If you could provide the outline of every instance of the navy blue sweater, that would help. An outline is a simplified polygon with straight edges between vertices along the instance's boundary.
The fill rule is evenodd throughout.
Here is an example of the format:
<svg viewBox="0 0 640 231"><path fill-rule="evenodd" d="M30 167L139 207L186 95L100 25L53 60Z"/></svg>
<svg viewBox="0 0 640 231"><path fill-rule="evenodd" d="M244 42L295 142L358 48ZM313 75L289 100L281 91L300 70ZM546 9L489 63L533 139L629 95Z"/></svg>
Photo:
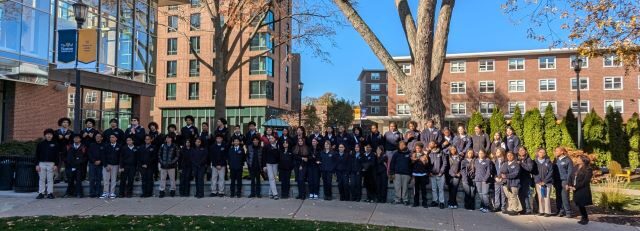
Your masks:
<svg viewBox="0 0 640 231"><path fill-rule="evenodd" d="M464 137L457 135L459 136L455 136L453 140L453 144L456 148L460 156L461 155L463 158L466 154L466 152L472 148L472 139L467 135L464 136Z"/></svg>
<svg viewBox="0 0 640 231"><path fill-rule="evenodd" d="M573 171L574 166L573 165L572 160L567 156L563 157L565 158L556 158L556 164L557 170L558 170L556 174L558 179L561 181L568 181Z"/></svg>
<svg viewBox="0 0 640 231"><path fill-rule="evenodd" d="M331 172L336 170L337 158L337 154L332 151L328 152L324 151L320 153L320 170L323 171Z"/></svg>
<svg viewBox="0 0 640 231"><path fill-rule="evenodd" d="M520 185L520 166L517 161L516 162L515 160L510 163L506 163L501 166L500 173L506 175L506 182L507 186L512 187L519 187Z"/></svg>
<svg viewBox="0 0 640 231"><path fill-rule="evenodd" d="M58 142L54 141L55 140L47 141L45 140L39 143L38 144L36 150L36 158L38 162L53 162L55 166L56 165L58 164L59 160L59 153L61 149Z"/></svg>
<svg viewBox="0 0 640 231"><path fill-rule="evenodd" d="M541 164L537 159L535 160L537 168L537 172L536 173L533 177L534 177L534 183L539 184L537 183L551 184L553 183L554 165L548 158L545 158Z"/></svg>
<svg viewBox="0 0 640 231"><path fill-rule="evenodd" d="M491 165L492 165L490 160L486 158L484 159L479 159L479 158L475 160L475 176L473 181L476 182L488 182L490 178L491 174Z"/></svg>
<svg viewBox="0 0 640 231"><path fill-rule="evenodd" d="M228 155L229 153L227 149L225 144L223 143L219 144L215 143L209 146L209 158L213 166L219 166L226 167L227 165Z"/></svg>
<svg viewBox="0 0 640 231"><path fill-rule="evenodd" d="M232 146L229 150L228 154L229 162L229 169L234 170L242 170L246 159L244 149L241 147L243 146L235 147Z"/></svg>
<svg viewBox="0 0 640 231"><path fill-rule="evenodd" d="M399 142L403 139L403 137L401 133L397 131L393 132L389 131L384 134L384 145L385 151L397 151Z"/></svg>
<svg viewBox="0 0 640 231"><path fill-rule="evenodd" d="M120 158L121 146L116 143L115 145L114 145L110 143L106 145L106 149L104 161L104 165L119 165L120 163Z"/></svg>
<svg viewBox="0 0 640 231"><path fill-rule="evenodd" d="M443 175L446 173L446 170L448 166L447 159L445 155L439 150L441 149L434 149L429 152L430 169L430 173L436 176Z"/></svg>
<svg viewBox="0 0 640 231"><path fill-rule="evenodd" d="M352 168L352 159L350 155L350 154L346 152L341 154L339 153L336 154L336 168L335 168L337 172L350 172Z"/></svg>
<svg viewBox="0 0 640 231"><path fill-rule="evenodd" d="M458 155L453 155L455 156L450 156L448 157L449 165L449 169L448 173L450 177L454 177L458 178L461 177L461 166L462 160L460 156Z"/></svg>
<svg viewBox="0 0 640 231"><path fill-rule="evenodd" d="M397 151L394 153L390 163L390 175L398 174L403 175L411 175L412 171L411 166L411 154L408 150L405 150L401 151Z"/></svg>

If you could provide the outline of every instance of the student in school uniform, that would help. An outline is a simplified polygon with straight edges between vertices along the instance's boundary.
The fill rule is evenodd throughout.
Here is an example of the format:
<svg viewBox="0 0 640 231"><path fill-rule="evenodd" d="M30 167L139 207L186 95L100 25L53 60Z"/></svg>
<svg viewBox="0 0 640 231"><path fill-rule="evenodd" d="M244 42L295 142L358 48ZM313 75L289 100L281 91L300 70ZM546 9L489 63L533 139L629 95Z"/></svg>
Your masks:
<svg viewBox="0 0 640 231"><path fill-rule="evenodd" d="M251 146L254 136L260 138L260 135L256 129L256 124L254 121L250 121L248 124L248 131L245 135L244 145L248 147L249 146Z"/></svg>
<svg viewBox="0 0 640 231"><path fill-rule="evenodd" d="M493 140L491 143L490 148L491 158L493 159L494 156L499 148L505 149L506 147L505 142L503 142L502 136L500 132L495 132L493 135Z"/></svg>
<svg viewBox="0 0 640 231"><path fill-rule="evenodd" d="M336 146L343 145L345 146L346 153L352 151L353 147L354 140L352 139L352 135L348 133L344 126L340 125L338 128L338 132L336 136Z"/></svg>
<svg viewBox="0 0 640 231"><path fill-rule="evenodd" d="M276 200L280 199L278 192L276 182L276 177L278 174L278 167L280 160L280 148L277 143L277 137L273 135L267 137L270 143L265 144L264 155L264 169L267 174L269 185L269 190L270 198Z"/></svg>
<svg viewBox="0 0 640 231"><path fill-rule="evenodd" d="M224 142L224 138L220 133L215 136L215 142L209 146L209 153L211 164L212 171L211 186L211 192L210 197L223 197L225 194L225 177L228 160L229 151L227 150L227 146ZM240 140L240 137L233 138Z"/></svg>
<svg viewBox="0 0 640 231"><path fill-rule="evenodd" d="M230 196L240 198L242 195L241 189L242 187L242 173L244 165L246 158L244 149L241 145L241 141L239 137L232 137L232 145L229 149L228 157L229 162L230 176Z"/></svg>
<svg viewBox="0 0 640 231"><path fill-rule="evenodd" d="M190 115L186 115L184 119L186 125L182 127L180 131L181 139L181 145L185 145L185 144L187 140L191 141L193 146L193 142L200 134L198 129L194 124L194 117Z"/></svg>
<svg viewBox="0 0 640 231"><path fill-rule="evenodd" d="M135 116L130 119L130 127L125 130L125 138L129 137L133 138L134 144L135 146L139 146L143 144L144 144L144 137L146 134L144 127L141 126L139 117Z"/></svg>
<svg viewBox="0 0 640 231"><path fill-rule="evenodd" d="M427 144L432 141L434 141L438 147L442 144L443 136L441 131L436 128L435 129L434 122L432 119L428 119L420 136L420 141L424 142L423 143L423 144Z"/></svg>
<svg viewBox="0 0 640 231"><path fill-rule="evenodd" d="M180 137L182 137L178 135L177 126L174 124L169 124L167 127L167 136L171 136L174 137L174 144L178 146L180 146ZM164 139L163 142L165 141Z"/></svg>
<svg viewBox="0 0 640 231"><path fill-rule="evenodd" d="M453 144L456 148L458 152L461 156L461 158L464 158L469 150L472 150L472 141L471 137L468 136L465 130L464 126L460 125L457 129L457 133L453 140Z"/></svg>
<svg viewBox="0 0 640 231"><path fill-rule="evenodd" d="M521 144L520 138L516 135L512 127L508 127L506 128L505 147L506 145L505 151L511 151L515 153L518 151L517 149Z"/></svg>
<svg viewBox="0 0 640 231"><path fill-rule="evenodd" d="M335 173L337 161L337 155L332 149L332 144L330 138L325 140L324 149L317 160L319 160L320 169L323 183L324 200L328 200L328 201L332 200L332 187L333 177Z"/></svg>
<svg viewBox="0 0 640 231"><path fill-rule="evenodd" d="M103 135L98 132L95 136L95 140L96 142L89 145L88 154L89 178L90 185L89 186L90 192L89 194L91 198L95 198L99 197L102 193L102 187L101 183L103 176L102 177L103 165L103 161L105 157L106 150L106 146L103 140Z"/></svg>
<svg viewBox="0 0 640 231"><path fill-rule="evenodd" d="M329 141L331 144L331 150L337 150L337 140L335 132L333 127L330 126L325 129L325 133L323 137L323 142Z"/></svg>
<svg viewBox="0 0 640 231"><path fill-rule="evenodd" d="M357 202L362 199L362 190L363 164L365 157L361 150L361 146L358 142L354 145L354 149L352 153L350 153L351 163L351 168L349 174L349 185L351 198L350 199Z"/></svg>
<svg viewBox="0 0 640 231"><path fill-rule="evenodd" d="M277 138L277 146L281 148L283 147L283 143L285 142L289 143L289 147L291 147L295 145L293 142L294 142L294 139L290 133L290 129L288 128L284 128L282 131L282 135ZM296 139L295 139L296 141L298 140ZM304 135L303 136L304 138Z"/></svg>
<svg viewBox="0 0 640 231"><path fill-rule="evenodd" d="M139 147L139 162L141 175L142 187L142 192L141 197L145 198L153 196L153 187L154 181L153 177L154 171L153 165L157 166L157 160L156 162L158 148L153 144L154 140L152 136L148 134L145 137L145 144Z"/></svg>
<svg viewBox="0 0 640 231"><path fill-rule="evenodd" d="M409 197L409 193L408 189L411 178L411 154L407 147L406 142L400 140L398 147L398 149L393 156L389 166L390 170L389 171L393 178L394 185L395 191L395 204L400 204L404 203L406 206L410 206Z"/></svg>
<svg viewBox="0 0 640 231"><path fill-rule="evenodd" d="M491 175L491 161L488 159L485 151L481 149L478 153L478 157L475 161L475 171L474 182L479 195L481 200L481 206L480 211L484 213L488 212L490 208L489 193L489 182Z"/></svg>
<svg viewBox="0 0 640 231"><path fill-rule="evenodd" d="M198 139L200 139L204 142L203 145L204 147L208 147L212 140L212 135L215 136L215 134L210 133L209 128L209 124L206 122L202 122L201 125L201 130L199 134Z"/></svg>
<svg viewBox="0 0 640 231"><path fill-rule="evenodd" d="M458 190L461 180L462 175L461 172L461 165L463 157L459 154L455 146L451 145L449 148L448 163L449 167L448 171L446 175L446 179L448 186L448 208L453 209L458 209L458 204L457 200Z"/></svg>
<svg viewBox="0 0 640 231"><path fill-rule="evenodd" d="M359 145L360 145L361 151L363 151L365 142L366 142L365 137L363 133L363 131L361 127L354 127L352 130L352 135L351 133L352 139L352 145L354 148L356 144Z"/></svg>
<svg viewBox="0 0 640 231"><path fill-rule="evenodd" d="M437 206L441 209L445 209L445 197L444 193L445 175L448 168L448 164L446 155L442 152L435 140L431 140L428 144L429 152L428 150L430 165L429 169L430 171L429 176L432 189L432 194L433 200L431 204L432 208Z"/></svg>
<svg viewBox="0 0 640 231"><path fill-rule="evenodd" d="M281 183L281 199L288 199L290 195L290 189L291 173L294 168L294 164L295 160L294 155L292 151L289 147L290 147L290 143L292 139L290 137L289 141L282 142L282 147L279 151L279 160L278 169L279 179Z"/></svg>
<svg viewBox="0 0 640 231"><path fill-rule="evenodd" d="M390 173L391 164L389 163L393 157L393 156L398 150L399 146L399 142L403 140L403 136L402 135L397 129L397 125L394 121L389 124L389 131L385 132L383 136L385 154L387 157L389 169L387 173L388 175L392 177L391 181L394 181L393 176L394 175Z"/></svg>
<svg viewBox="0 0 640 231"><path fill-rule="evenodd" d="M347 151L347 147L343 144L339 144L338 149L336 156L335 173L337 180L339 192L339 197L340 201L350 201L350 198L349 175L352 168L352 159Z"/></svg>
<svg viewBox="0 0 640 231"><path fill-rule="evenodd" d="M86 146L84 147L88 147L90 144L95 142L95 135L100 132L98 130L94 128L95 124L95 120L91 118L89 118L85 120L85 127L82 131L81 133L82 139L82 143Z"/></svg>
<svg viewBox="0 0 640 231"><path fill-rule="evenodd" d="M426 186L429 180L430 166L430 162L429 158L428 151L423 150L424 146L422 142L418 141L415 144L411 159L412 163L412 175L414 179L413 198L413 207L417 207L421 204L424 208L428 207L427 201L427 197Z"/></svg>
<svg viewBox="0 0 640 231"><path fill-rule="evenodd" d="M388 175L389 167L387 157L385 153L383 145L379 145L375 150L376 161L374 169L375 173L375 177L376 193L377 196L376 201L378 203L387 203L389 178Z"/></svg>
<svg viewBox="0 0 640 231"><path fill-rule="evenodd" d="M120 179L120 185L119 187L120 197L132 197L133 189L133 183L138 163L139 149L134 144L133 137L126 137L126 145L122 149L120 161L120 167L119 171L121 172Z"/></svg>
<svg viewBox="0 0 640 231"><path fill-rule="evenodd" d="M441 131L442 131L442 135L443 139L442 138L442 143L440 146L440 148L442 151L446 156L446 158L449 158L450 152L449 148L453 146L453 143L454 137L451 131L448 127L444 127Z"/></svg>
<svg viewBox="0 0 640 231"><path fill-rule="evenodd" d="M38 195L35 199L44 199L45 197L49 199L54 199L53 191L54 177L54 172L56 172L59 160L59 154L60 148L58 143L53 138L55 133L53 129L46 129L43 133L44 137L43 141L39 142L36 148L36 159L37 161L36 170L39 176L39 184Z"/></svg>
<svg viewBox="0 0 640 231"><path fill-rule="evenodd" d="M190 153L190 158L193 175L195 179L196 190L195 195L196 198L204 198L204 175L207 168L208 162L208 149L204 144L205 142L203 138L199 138L195 140L193 149Z"/></svg>
<svg viewBox="0 0 640 231"><path fill-rule="evenodd" d="M562 147L555 148L555 166L556 168L554 172L554 186L556 194L556 205L558 212L557 216L561 217L565 216L571 219L573 216L570 204L568 187L570 175L574 172L574 168L572 160L568 157L566 149Z"/></svg>
<svg viewBox="0 0 640 231"><path fill-rule="evenodd" d="M251 141L247 148L247 164L250 176L251 184L251 188L249 198L257 197L261 199L261 185L260 181L261 173L263 169L263 146L264 144L260 142L260 137L254 136Z"/></svg>
<svg viewBox="0 0 640 231"><path fill-rule="evenodd" d="M238 138L241 142L241 144L245 144L242 142L244 142L246 138L245 137L242 133L239 125L235 125L233 129L233 133L229 139L231 141L236 138ZM224 138L223 136L223 140L224 142ZM225 143L227 143L226 141Z"/></svg>
<svg viewBox="0 0 640 231"><path fill-rule="evenodd" d="M537 169L535 162L531 159L527 150L523 145L518 148L518 160L521 166L520 171L520 181L519 198L523 209L522 214L532 214L532 209L531 200L530 196L531 188L534 184L533 180L532 175Z"/></svg>
<svg viewBox="0 0 640 231"><path fill-rule="evenodd" d="M490 140L488 135L484 132L483 127L482 125L476 125L474 128L474 135L471 137L473 150L476 154L481 150L485 152L485 153L489 153L490 151Z"/></svg>
<svg viewBox="0 0 640 231"><path fill-rule="evenodd" d="M553 172L554 168L553 164L548 157L545 149L539 148L536 153L536 164L537 170L533 176L538 200L539 215L547 217L551 215L550 198L550 194L553 183Z"/></svg>
<svg viewBox="0 0 640 231"><path fill-rule="evenodd" d="M307 163L308 169L307 169L309 189L309 194L310 192L309 198L313 200L318 200L319 198L320 183L321 175L321 167L322 145L316 140L312 140L311 145L308 152L308 159Z"/></svg>
<svg viewBox="0 0 640 231"><path fill-rule="evenodd" d="M289 134L292 132L289 132L288 130L287 135L288 133L291 139L290 142L290 148L292 148L296 145L298 140L301 139L305 140L305 144L309 145L306 142L307 137L306 128L303 126L298 126L295 130L295 134ZM283 133L284 135L284 131L283 129Z"/></svg>
<svg viewBox="0 0 640 231"><path fill-rule="evenodd" d="M405 132L403 140L407 143L408 149L412 151L412 152L415 151L415 145L417 142L421 142L421 134L417 127L417 122L413 121L409 121L408 124L408 130Z"/></svg>
<svg viewBox="0 0 640 231"><path fill-rule="evenodd" d="M103 137L104 139L108 139L112 134L116 136L121 144L123 144L125 140L124 137L125 134L123 130L118 127L119 124L118 119L114 118L113 118L109 121L110 127L104 130L103 133Z"/></svg>
<svg viewBox="0 0 640 231"><path fill-rule="evenodd" d="M212 135L220 135L223 137L223 141L226 143L228 143L229 135L229 130L227 126L227 120L224 118L219 118L216 122L216 126L215 130Z"/></svg>
<svg viewBox="0 0 640 231"><path fill-rule="evenodd" d="M306 199L307 185L307 180L309 183L309 188L311 192L310 178L309 181L308 179L309 177L308 172L311 161L309 160L310 156L311 148L307 147L305 138L300 137L297 140L296 144L293 148L294 168L295 180L297 184L298 192L296 199L302 200ZM311 194L310 194L309 198L313 198ZM317 141L314 142L317 144Z"/></svg>
<svg viewBox="0 0 640 231"><path fill-rule="evenodd" d="M274 128L268 127L264 129L266 130L265 131L264 133L260 138L260 140L264 145L266 147L270 146L271 144L270 138L274 138L274 142L276 142L278 138L277 132L276 134L273 129Z"/></svg>
<svg viewBox="0 0 640 231"><path fill-rule="evenodd" d="M370 144L366 143L364 146L364 153L361 163L362 169L361 173L363 177L363 180L367 195L365 202L376 202L377 197L376 184L376 164L377 158L375 154L371 148Z"/></svg>
<svg viewBox="0 0 640 231"><path fill-rule="evenodd" d="M68 127L71 125L71 121L68 117L63 117L58 120L58 124L59 128L55 131L54 136L54 140L58 141L58 145L61 149L61 151L65 149L67 145L72 143L72 139L73 131Z"/></svg>
<svg viewBox="0 0 640 231"><path fill-rule="evenodd" d="M321 132L321 130L320 126L315 126L313 132L308 136L306 141L305 141L307 146L311 146L311 142L315 139L321 146L324 146L324 138L325 138Z"/></svg>
<svg viewBox="0 0 640 231"><path fill-rule="evenodd" d="M502 212L514 216L518 214L522 209L521 203L518 197L518 193L520 186L520 165L516 159L516 156L513 152L509 151L506 154L506 163L502 165L500 171L501 177L505 182L503 186L503 190L508 199L507 206L508 204L507 210Z"/></svg>
<svg viewBox="0 0 640 231"><path fill-rule="evenodd" d="M493 160L492 159L494 170L493 168L494 176L495 188L493 200L493 206L494 212L503 211L501 212L506 213L507 209L507 199L503 189L507 181L506 179L502 178L501 170L502 166L506 164L505 156L505 152L503 148L497 148L495 152Z"/></svg>
<svg viewBox="0 0 640 231"><path fill-rule="evenodd" d="M166 183L166 179L168 175L170 182L170 196L173 197L175 196L176 184L176 170L180 154L179 148L177 144L174 144L175 139L175 135L167 135L165 138L165 142L161 146L158 151L158 157L160 168L159 196L159 198L163 198L165 195Z"/></svg>
<svg viewBox="0 0 640 231"><path fill-rule="evenodd" d="M464 197L464 205L465 209L470 210L470 211L475 210L475 200L476 190L475 185L473 181L475 177L475 153L471 150L466 151L465 157L461 163L461 180L465 196Z"/></svg>
<svg viewBox="0 0 640 231"><path fill-rule="evenodd" d="M384 149L384 141L385 141L383 136L378 129L377 125L374 124L370 126L370 133L366 136L365 141L366 139L366 143L371 145L371 149L373 152L377 152L379 146L382 146Z"/></svg>
<svg viewBox="0 0 640 231"><path fill-rule="evenodd" d="M589 223L588 215L586 210L586 206L592 205L592 195L590 187L590 184L592 176L592 170L590 166L590 161L588 157L582 154L578 159L575 171L572 172L569 178L568 189L573 192L573 196L574 202L579 209L581 215L581 219L578 223L582 225L585 225Z"/></svg>
<svg viewBox="0 0 640 231"><path fill-rule="evenodd" d="M182 148L180 152L180 156L178 164L179 164L180 181L179 188L179 193L180 197L186 197L190 196L191 188L192 169L191 154L194 149L193 139L186 139Z"/></svg>
<svg viewBox="0 0 640 231"><path fill-rule="evenodd" d="M87 153L86 155L87 150L86 146L82 144L82 138L80 134L74 134L72 137L73 143L68 145L66 150L66 156L65 160L68 185L65 197L76 197L80 198L84 197L82 182L83 180L82 169L87 167Z"/></svg>
<svg viewBox="0 0 640 231"><path fill-rule="evenodd" d="M112 199L116 198L116 194L115 187L116 187L117 175L119 172L119 168L121 152L121 145L117 141L117 136L113 133L109 138L109 142L106 146L106 149L104 157L103 170L102 174L103 176L102 183L103 181L103 192L99 199L104 199L108 198Z"/></svg>

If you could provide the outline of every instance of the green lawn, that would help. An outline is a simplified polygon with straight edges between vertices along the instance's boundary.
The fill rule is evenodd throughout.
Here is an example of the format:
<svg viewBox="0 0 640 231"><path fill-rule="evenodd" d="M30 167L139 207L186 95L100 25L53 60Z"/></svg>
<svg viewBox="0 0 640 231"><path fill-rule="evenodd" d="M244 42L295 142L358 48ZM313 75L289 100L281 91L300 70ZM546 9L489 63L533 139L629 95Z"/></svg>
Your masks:
<svg viewBox="0 0 640 231"><path fill-rule="evenodd" d="M282 219L240 218L215 217L195 216L99 216L77 217L55 217L46 216L42 217L28 217L0 218L0 230L90 230L94 231L103 230L143 230L147 231L156 230L251 230L345 230L413 230L413 229L379 226L329 222L309 221Z"/></svg>

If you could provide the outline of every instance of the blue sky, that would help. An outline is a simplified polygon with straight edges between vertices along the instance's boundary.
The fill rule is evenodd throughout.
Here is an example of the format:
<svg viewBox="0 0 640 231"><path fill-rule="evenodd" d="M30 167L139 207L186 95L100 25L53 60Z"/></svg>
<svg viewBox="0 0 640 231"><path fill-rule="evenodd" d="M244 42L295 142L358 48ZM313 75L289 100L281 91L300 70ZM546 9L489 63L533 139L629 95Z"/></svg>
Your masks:
<svg viewBox="0 0 640 231"><path fill-rule="evenodd" d="M528 39L526 31L529 25L516 25L510 21L510 17L502 12L500 5L505 0L459 0L454 8L449 36L448 53L455 53L489 51L547 48L550 44ZM338 47L325 47L330 55L331 63L325 62L302 49L302 80L305 84L303 96L317 97L326 92L336 93L338 97L343 97L357 103L359 99L359 87L357 77L362 69L382 68L381 64L358 33L349 25L336 29L337 34L334 38ZM357 10L393 56L408 55L408 49L393 0L361 0ZM411 4L415 5L418 0L411 0ZM417 15L414 6L413 15Z"/></svg>

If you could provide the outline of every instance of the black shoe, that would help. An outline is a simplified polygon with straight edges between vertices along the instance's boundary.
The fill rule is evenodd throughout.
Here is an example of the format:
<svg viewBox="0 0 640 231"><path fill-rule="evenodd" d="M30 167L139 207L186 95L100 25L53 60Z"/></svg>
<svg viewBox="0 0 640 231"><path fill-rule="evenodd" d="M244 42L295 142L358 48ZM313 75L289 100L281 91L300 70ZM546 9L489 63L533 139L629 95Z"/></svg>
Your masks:
<svg viewBox="0 0 640 231"><path fill-rule="evenodd" d="M504 214L509 214L509 212L505 210L500 211Z"/></svg>
<svg viewBox="0 0 640 231"><path fill-rule="evenodd" d="M159 198L164 198L165 196L165 192L163 191L159 191Z"/></svg>
<svg viewBox="0 0 640 231"><path fill-rule="evenodd" d="M558 213L557 216L560 217L564 217L565 215L565 213Z"/></svg>
<svg viewBox="0 0 640 231"><path fill-rule="evenodd" d="M261 198L263 197L259 194L255 197L260 198Z"/></svg>
<svg viewBox="0 0 640 231"><path fill-rule="evenodd" d="M589 221L588 219L581 219L579 222L578 220L578 224L585 225L586 225L590 222Z"/></svg>
<svg viewBox="0 0 640 231"><path fill-rule="evenodd" d="M240 194L239 194L235 197L240 198L243 196Z"/></svg>
<svg viewBox="0 0 640 231"><path fill-rule="evenodd" d="M214 197L218 196L217 193L210 193L209 197Z"/></svg>
<svg viewBox="0 0 640 231"><path fill-rule="evenodd" d="M173 197L175 197L176 193L175 190L171 190L170 192L170 196Z"/></svg>
<svg viewBox="0 0 640 231"><path fill-rule="evenodd" d="M37 199L44 199L45 198L44 194L41 193L40 192L36 198Z"/></svg>
<svg viewBox="0 0 640 231"><path fill-rule="evenodd" d="M82 198L85 196L81 194L79 194L78 193L77 198Z"/></svg>
<svg viewBox="0 0 640 231"><path fill-rule="evenodd" d="M329 201L333 200L332 199L332 197L324 197L324 200Z"/></svg>
<svg viewBox="0 0 640 231"><path fill-rule="evenodd" d="M55 198L53 194L51 193L50 192L47 196L47 199L54 199Z"/></svg>
<svg viewBox="0 0 640 231"><path fill-rule="evenodd" d="M249 198L253 198L256 196L253 194L251 194L247 197Z"/></svg>
<svg viewBox="0 0 640 231"><path fill-rule="evenodd" d="M440 209L444 209L445 207L444 203L440 203L439 206Z"/></svg>
<svg viewBox="0 0 640 231"><path fill-rule="evenodd" d="M542 216L546 217L550 217L552 215L550 214L545 214Z"/></svg>
<svg viewBox="0 0 640 231"><path fill-rule="evenodd" d="M428 203L424 202L422 204L423 209L424 208L428 208Z"/></svg>
<svg viewBox="0 0 640 231"><path fill-rule="evenodd" d="M430 207L437 207L438 205L439 204L435 202L431 202L430 205Z"/></svg>

